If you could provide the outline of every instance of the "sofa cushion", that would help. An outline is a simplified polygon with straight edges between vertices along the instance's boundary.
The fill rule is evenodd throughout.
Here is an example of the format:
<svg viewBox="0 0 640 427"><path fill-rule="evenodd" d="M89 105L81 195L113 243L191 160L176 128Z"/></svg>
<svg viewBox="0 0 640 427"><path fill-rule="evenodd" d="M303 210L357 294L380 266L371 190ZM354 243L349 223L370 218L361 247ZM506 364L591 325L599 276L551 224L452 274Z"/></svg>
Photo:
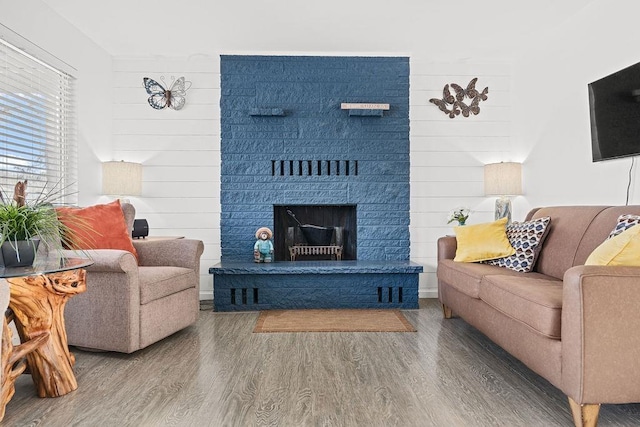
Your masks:
<svg viewBox="0 0 640 427"><path fill-rule="evenodd" d="M618 234L611 238L606 240L592 252L585 262L585 265L600 265L623 266L640 266L640 226L633 226Z"/></svg>
<svg viewBox="0 0 640 427"><path fill-rule="evenodd" d="M626 214L618 216L618 220L616 225L607 238L612 238L618 235L629 228L636 225L640 224L640 215Z"/></svg>
<svg viewBox="0 0 640 427"><path fill-rule="evenodd" d="M160 266L148 267L140 266L138 270L139 274L140 294L140 304L146 304L150 302L184 290L190 288L194 288L198 279L195 275L195 272L191 269L180 267L158 267Z"/></svg>
<svg viewBox="0 0 640 427"><path fill-rule="evenodd" d="M106 204L99 204L83 208L71 207L60 207L56 209L60 220L68 229L67 239L74 243L70 249L82 250L87 249L117 249L131 252L137 260L138 256L131 240L131 232L127 227L124 214L119 200Z"/></svg>
<svg viewBox="0 0 640 427"><path fill-rule="evenodd" d="M542 278L521 274L518 278L502 275L490 275L483 278L479 286L479 297L486 303L497 310L514 319L525 324L542 335L555 339L560 339L561 334L562 288L562 281L551 278Z"/></svg>
<svg viewBox="0 0 640 427"><path fill-rule="evenodd" d="M490 260L484 262L488 264L507 268L521 272L530 272L534 265L548 231L548 225L550 221L550 217L544 217L533 220L524 222L515 222L506 226L506 233L510 243L515 248L515 254L507 257Z"/></svg>
<svg viewBox="0 0 640 427"><path fill-rule="evenodd" d="M479 288L481 280L486 276L491 275L501 275L514 278L522 277L524 273L517 272L512 270L480 263L463 263L455 262L450 259L442 259L438 261L437 270L437 275L438 279L445 282L450 286L470 297L479 299ZM547 277L538 273L526 273L526 277L543 278Z"/></svg>
<svg viewBox="0 0 640 427"><path fill-rule="evenodd" d="M457 247L454 261L459 262L476 262L513 255L516 251L510 244L506 234L506 226L507 218L503 218L493 222L464 226L453 227L456 235Z"/></svg>

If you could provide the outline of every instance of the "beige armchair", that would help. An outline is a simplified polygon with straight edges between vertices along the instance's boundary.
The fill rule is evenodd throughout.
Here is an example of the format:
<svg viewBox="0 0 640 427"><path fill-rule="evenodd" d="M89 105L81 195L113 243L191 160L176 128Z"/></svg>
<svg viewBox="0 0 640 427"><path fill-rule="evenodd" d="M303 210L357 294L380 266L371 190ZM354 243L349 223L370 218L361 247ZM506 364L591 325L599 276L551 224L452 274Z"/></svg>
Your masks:
<svg viewBox="0 0 640 427"><path fill-rule="evenodd" d="M103 249L84 251L96 262L87 269L87 291L69 300L65 310L65 322L69 344L85 349L131 353L148 346L196 322L199 311L199 266L204 247L202 241L190 239L156 240L134 240L133 243L139 258L138 264L132 253L123 250ZM127 224L131 230L136 211L132 205L123 202L122 206Z"/></svg>

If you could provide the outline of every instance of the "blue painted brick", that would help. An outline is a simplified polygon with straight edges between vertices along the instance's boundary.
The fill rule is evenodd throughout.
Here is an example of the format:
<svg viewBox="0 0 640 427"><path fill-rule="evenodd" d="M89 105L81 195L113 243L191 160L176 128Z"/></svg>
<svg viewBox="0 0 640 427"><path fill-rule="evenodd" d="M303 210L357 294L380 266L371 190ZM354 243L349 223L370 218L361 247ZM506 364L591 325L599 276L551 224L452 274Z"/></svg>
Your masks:
<svg viewBox="0 0 640 427"><path fill-rule="evenodd" d="M348 115L351 116L374 117L383 117L384 113L384 110L374 109L351 109L353 110L349 110Z"/></svg>
<svg viewBox="0 0 640 427"><path fill-rule="evenodd" d="M385 259L408 256L409 198L409 60L405 57L347 57L245 56L223 55L221 59L221 133L222 139L221 216L222 260L247 257L242 249L250 245L250 239L243 241L252 231L239 231L244 228L273 223L273 204L332 204L357 203L359 212L394 212L394 216L376 215L364 216L358 220L359 228L372 229L393 228L402 241L388 244L388 250L372 247L385 231L358 234L358 259ZM373 102L390 103L391 109L381 117L349 118L340 108L340 102ZM317 175L316 160L358 160L359 175ZM313 160L312 175L279 175L279 163L273 177L271 160ZM247 113L266 108L280 108L287 111L286 116L269 118L249 117ZM243 210L260 211L260 216L241 216Z"/></svg>

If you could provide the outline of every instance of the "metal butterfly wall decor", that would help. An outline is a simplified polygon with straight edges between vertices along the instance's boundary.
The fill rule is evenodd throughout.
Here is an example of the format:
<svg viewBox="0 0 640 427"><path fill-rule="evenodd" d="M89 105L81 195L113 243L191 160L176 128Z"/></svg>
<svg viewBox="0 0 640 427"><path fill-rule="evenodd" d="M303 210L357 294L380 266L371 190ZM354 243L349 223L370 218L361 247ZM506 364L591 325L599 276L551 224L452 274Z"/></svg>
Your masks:
<svg viewBox="0 0 640 427"><path fill-rule="evenodd" d="M152 108L160 110L168 107L174 110L179 110L184 107L186 100L186 92L191 86L191 81L185 81L185 77L173 78L172 84L168 85L164 82L164 76L161 76L162 84L153 79L147 77L143 78L143 84L148 94L150 95L147 101Z"/></svg>
<svg viewBox="0 0 640 427"><path fill-rule="evenodd" d="M473 78L467 86L466 89L454 83L448 84L444 86L442 99L433 98L429 100L433 104L437 105L440 110L449 115L450 118L454 118L462 113L463 117L469 117L470 114L477 115L480 111L479 102L488 100L488 86L481 93L474 88L478 78ZM471 100L470 104L464 103L465 97ZM451 92L449 86L453 88L455 92L455 98Z"/></svg>

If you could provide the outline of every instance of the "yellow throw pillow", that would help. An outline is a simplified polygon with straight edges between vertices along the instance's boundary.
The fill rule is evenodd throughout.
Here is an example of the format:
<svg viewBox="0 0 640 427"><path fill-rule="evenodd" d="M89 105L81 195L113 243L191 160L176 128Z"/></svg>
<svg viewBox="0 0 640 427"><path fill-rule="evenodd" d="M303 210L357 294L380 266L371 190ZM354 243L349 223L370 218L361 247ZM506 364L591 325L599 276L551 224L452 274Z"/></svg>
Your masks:
<svg viewBox="0 0 640 427"><path fill-rule="evenodd" d="M622 266L640 266L640 225L634 225L623 232L611 238L606 240L595 249L589 256L584 265L599 265Z"/></svg>
<svg viewBox="0 0 640 427"><path fill-rule="evenodd" d="M453 261L462 262L476 262L505 257L515 254L515 250L510 243L506 234L506 228L507 218L503 218L492 222L473 225L460 226L454 227L457 243L456 255Z"/></svg>

